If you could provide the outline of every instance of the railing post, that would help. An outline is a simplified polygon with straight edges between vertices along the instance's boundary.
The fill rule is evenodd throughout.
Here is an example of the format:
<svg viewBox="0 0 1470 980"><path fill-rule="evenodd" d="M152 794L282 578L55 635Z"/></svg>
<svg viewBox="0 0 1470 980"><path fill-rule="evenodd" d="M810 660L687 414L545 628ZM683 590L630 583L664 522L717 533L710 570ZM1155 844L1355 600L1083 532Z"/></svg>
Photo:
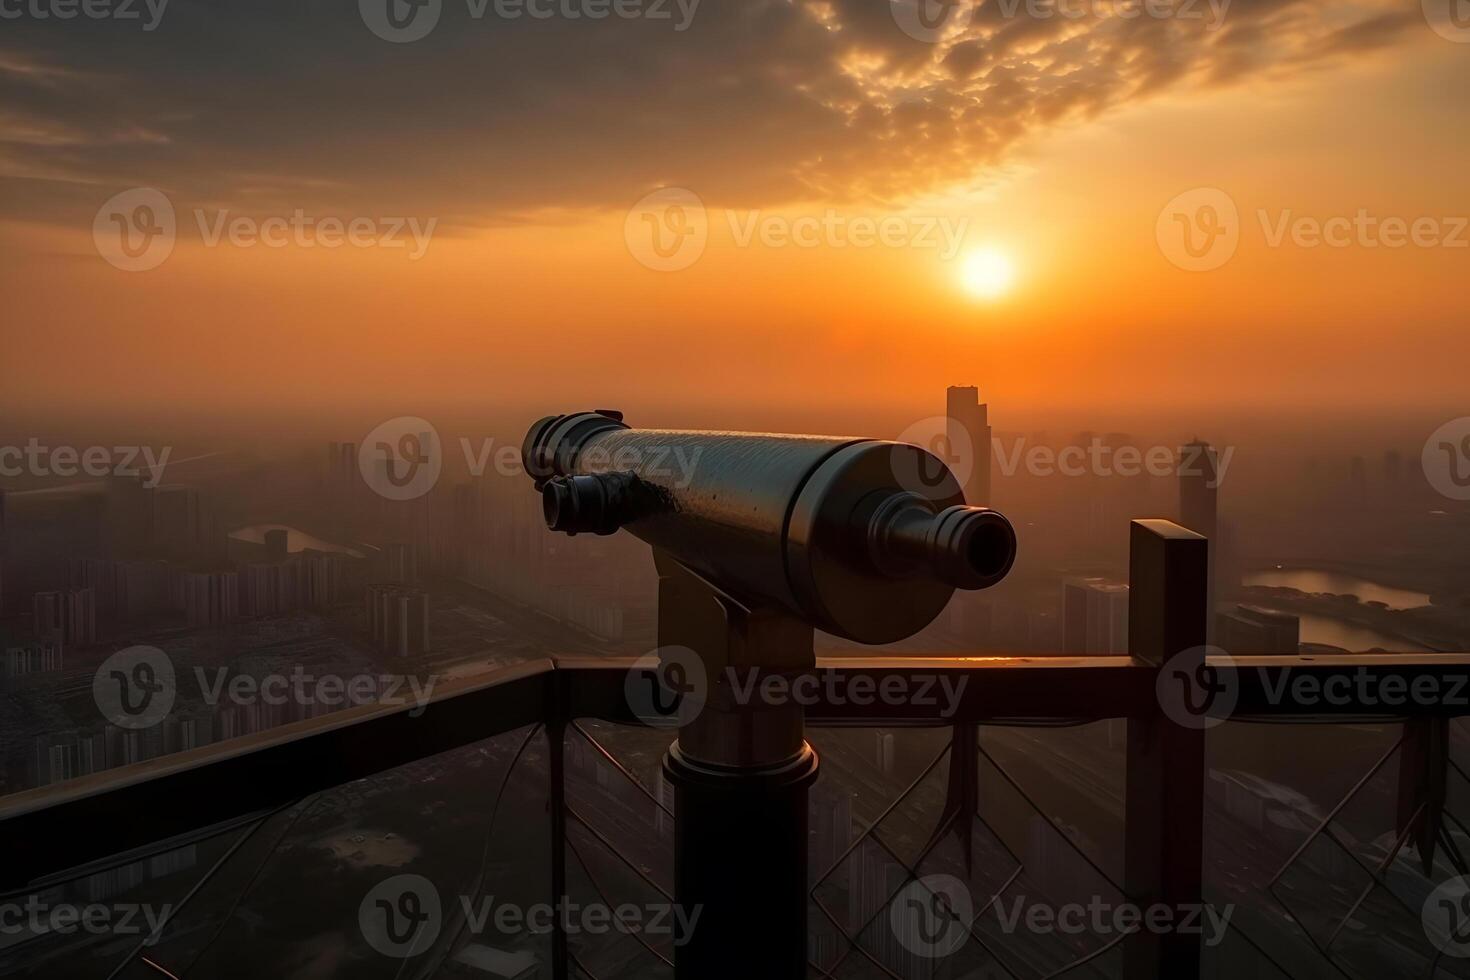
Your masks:
<svg viewBox="0 0 1470 980"><path fill-rule="evenodd" d="M1443 716L1427 715L1405 721L1399 771L1396 822L1396 831L1401 836L1413 830L1411 841L1418 854L1422 870L1427 877L1432 875L1436 847L1441 837L1447 790L1447 772L1449 756L1449 719Z"/></svg>
<svg viewBox="0 0 1470 980"><path fill-rule="evenodd" d="M567 835L566 767L565 763L569 697L565 689L567 678L559 672L553 674L549 685L548 712L544 728L548 744L549 792L551 863L551 890L555 912L551 940L552 980L566 980L569 976L568 940L565 925L567 894L566 865Z"/></svg>
<svg viewBox="0 0 1470 980"><path fill-rule="evenodd" d="M1173 910L1172 922L1180 922L1185 911L1202 907L1205 742L1203 726L1185 726L1166 716L1157 706L1145 716L1128 718L1124 888L1129 898L1145 910L1158 904ZM1188 650L1202 657L1207 635L1208 573L1207 538L1164 519L1133 521L1130 542L1129 644L1131 655L1160 669L1177 654ZM1130 936L1125 948L1125 975L1132 980L1184 980L1200 976L1200 936L1173 931L1162 933L1145 928Z"/></svg>

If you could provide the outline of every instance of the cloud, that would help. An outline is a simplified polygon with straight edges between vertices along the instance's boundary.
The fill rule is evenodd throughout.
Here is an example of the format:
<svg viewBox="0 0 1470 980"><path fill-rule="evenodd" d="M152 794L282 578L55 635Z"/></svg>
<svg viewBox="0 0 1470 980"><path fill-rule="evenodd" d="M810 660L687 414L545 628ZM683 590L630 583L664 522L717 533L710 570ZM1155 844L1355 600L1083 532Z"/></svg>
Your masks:
<svg viewBox="0 0 1470 980"><path fill-rule="evenodd" d="M1323 0L1234 0L1216 26L1205 0L1182 0L1199 18L1122 17L1109 0L1063 0L1085 16L1034 16L1038 0L985 0L936 44L906 35L885 0L703 0L682 32L673 0L656 0L674 19L500 19L492 0L482 19L472 16L476 0L446 0L436 29L417 43L390 44L366 29L357 0L193 0L169 5L155 31L115 20L7 20L0 56L0 162L5 216L47 220L84 207L100 187L157 186L182 199L249 211L299 207L378 213L454 215L466 223L506 221L536 211L621 208L661 183L691 187L710 203L747 207L810 197L891 201L975 180L1038 132L1162 93L1273 77L1362 55L1400 40L1410 16L1381 7L1346 8Z"/></svg>

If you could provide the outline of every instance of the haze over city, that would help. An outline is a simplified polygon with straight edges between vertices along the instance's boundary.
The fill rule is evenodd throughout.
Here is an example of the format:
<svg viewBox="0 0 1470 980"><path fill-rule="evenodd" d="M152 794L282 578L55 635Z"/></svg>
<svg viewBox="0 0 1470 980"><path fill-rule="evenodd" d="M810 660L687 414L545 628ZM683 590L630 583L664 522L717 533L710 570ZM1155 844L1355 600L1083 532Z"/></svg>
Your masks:
<svg viewBox="0 0 1470 980"><path fill-rule="evenodd" d="M1470 977L1470 741L1470 338L1469 7L1448 0L0 0L0 977L334 978L911 980Z"/></svg>

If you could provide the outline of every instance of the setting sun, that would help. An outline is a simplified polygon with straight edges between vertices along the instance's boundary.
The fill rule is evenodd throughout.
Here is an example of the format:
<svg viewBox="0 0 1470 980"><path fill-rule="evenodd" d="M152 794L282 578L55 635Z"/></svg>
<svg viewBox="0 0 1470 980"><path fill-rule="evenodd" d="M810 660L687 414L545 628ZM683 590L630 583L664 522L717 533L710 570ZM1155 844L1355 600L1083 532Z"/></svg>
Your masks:
<svg viewBox="0 0 1470 980"><path fill-rule="evenodd" d="M963 259L960 271L960 281L965 290L975 296L986 299L996 299L1008 292L1012 286L1015 276L1014 265L1008 256L996 249L985 249L970 253Z"/></svg>

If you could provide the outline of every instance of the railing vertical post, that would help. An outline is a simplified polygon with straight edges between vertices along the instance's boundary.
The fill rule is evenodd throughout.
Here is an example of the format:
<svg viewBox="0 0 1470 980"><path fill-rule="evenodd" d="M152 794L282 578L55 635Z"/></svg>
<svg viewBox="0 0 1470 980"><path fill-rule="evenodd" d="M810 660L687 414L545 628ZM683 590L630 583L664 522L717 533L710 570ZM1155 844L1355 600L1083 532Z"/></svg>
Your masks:
<svg viewBox="0 0 1470 980"><path fill-rule="evenodd" d="M558 672L551 677L549 707L545 728L548 744L551 863L551 886L554 911L552 937L552 980L566 980L569 976L569 959L565 921L567 893L566 877L567 821L565 751L566 745L567 715L569 699L564 688L567 678Z"/></svg>
<svg viewBox="0 0 1470 980"><path fill-rule="evenodd" d="M1441 836L1447 791L1447 773L1449 757L1449 719L1442 716L1426 715L1405 721L1399 772L1396 823L1396 831L1401 836L1413 830L1412 842L1418 854L1425 877L1432 876L1435 851Z"/></svg>
<svg viewBox="0 0 1470 980"><path fill-rule="evenodd" d="M1205 778L1204 727L1181 725L1157 707L1144 716L1128 718L1124 887L1130 899L1146 909L1159 904L1175 911L1171 921L1182 922L1182 913L1203 903L1203 807ZM1185 650L1201 656L1207 635L1208 599L1208 542L1204 537L1166 520L1139 520L1132 523L1130 545L1129 643L1132 656L1159 668ZM1198 934L1151 931L1146 926L1130 937L1125 947L1125 975L1132 980L1182 980L1199 977L1201 948Z"/></svg>

